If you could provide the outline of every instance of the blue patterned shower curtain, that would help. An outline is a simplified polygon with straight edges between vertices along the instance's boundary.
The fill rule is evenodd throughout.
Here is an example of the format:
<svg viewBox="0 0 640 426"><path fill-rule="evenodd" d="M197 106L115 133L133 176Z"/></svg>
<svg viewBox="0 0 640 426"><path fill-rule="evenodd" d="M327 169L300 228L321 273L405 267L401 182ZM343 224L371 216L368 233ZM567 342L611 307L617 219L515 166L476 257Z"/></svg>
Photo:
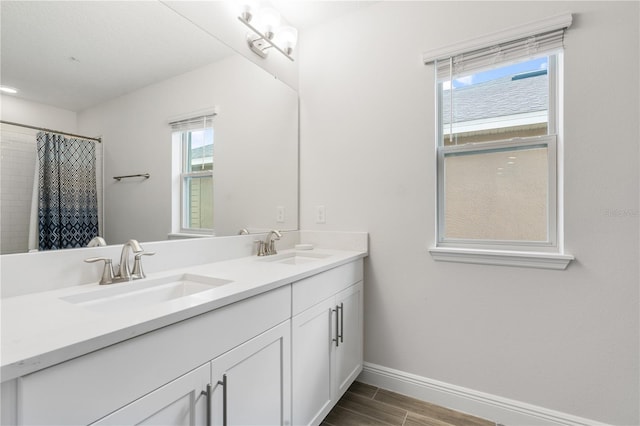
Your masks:
<svg viewBox="0 0 640 426"><path fill-rule="evenodd" d="M39 250L48 250L66 248L85 247L93 237L98 236L98 206L96 182L96 166L95 143L88 140L69 138L56 134L41 132L37 134L37 145L39 162L39 189L38 200Z"/></svg>

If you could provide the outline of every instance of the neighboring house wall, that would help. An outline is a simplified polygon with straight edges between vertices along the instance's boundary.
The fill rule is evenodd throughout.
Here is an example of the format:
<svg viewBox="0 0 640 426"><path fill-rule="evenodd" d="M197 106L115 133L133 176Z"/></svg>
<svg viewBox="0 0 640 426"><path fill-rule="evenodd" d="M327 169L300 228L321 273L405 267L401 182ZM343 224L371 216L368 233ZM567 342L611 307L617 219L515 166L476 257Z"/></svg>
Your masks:
<svg viewBox="0 0 640 426"><path fill-rule="evenodd" d="M189 226L192 228L205 229L211 229L214 227L212 206L213 206L213 197L214 189L212 179L193 179L191 182L191 189Z"/></svg>
<svg viewBox="0 0 640 426"><path fill-rule="evenodd" d="M370 234L370 255L365 264L365 361L389 368L603 422L630 425L639 424L639 289L638 118L639 68L639 4L635 2L382 2L314 28L301 36L300 59L301 131L301 228L315 230L364 230ZM420 62L422 52L567 11L574 13L574 23L565 36L564 207L566 250L577 258L563 271L435 262L426 250L435 243L435 133L434 70ZM326 206L326 224L316 224L314 212L317 205Z"/></svg>

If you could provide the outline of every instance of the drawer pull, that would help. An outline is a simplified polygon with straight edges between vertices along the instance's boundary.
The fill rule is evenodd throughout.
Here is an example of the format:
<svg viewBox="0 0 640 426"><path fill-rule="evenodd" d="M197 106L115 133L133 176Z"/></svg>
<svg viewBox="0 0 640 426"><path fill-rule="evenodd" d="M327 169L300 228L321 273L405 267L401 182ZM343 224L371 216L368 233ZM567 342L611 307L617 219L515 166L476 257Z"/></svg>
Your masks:
<svg viewBox="0 0 640 426"><path fill-rule="evenodd" d="M340 332L339 336L340 340L340 343L343 343L344 331L344 307L342 301L339 306L335 307L340 311Z"/></svg>
<svg viewBox="0 0 640 426"><path fill-rule="evenodd" d="M228 375L224 374L222 380L217 383L223 387L223 426L227 426L227 376Z"/></svg>
<svg viewBox="0 0 640 426"><path fill-rule="evenodd" d="M337 336L331 340L334 341L336 345L336 347L339 347L340 340L339 331L339 321L338 310L338 306L336 306L336 309L332 309L331 312L336 312L335 329L335 336Z"/></svg>
<svg viewBox="0 0 640 426"><path fill-rule="evenodd" d="M206 391L202 391L200 395L205 395L207 399L206 402L206 424L207 426L211 426L212 425L211 420L211 394L212 388L211 384L207 384Z"/></svg>

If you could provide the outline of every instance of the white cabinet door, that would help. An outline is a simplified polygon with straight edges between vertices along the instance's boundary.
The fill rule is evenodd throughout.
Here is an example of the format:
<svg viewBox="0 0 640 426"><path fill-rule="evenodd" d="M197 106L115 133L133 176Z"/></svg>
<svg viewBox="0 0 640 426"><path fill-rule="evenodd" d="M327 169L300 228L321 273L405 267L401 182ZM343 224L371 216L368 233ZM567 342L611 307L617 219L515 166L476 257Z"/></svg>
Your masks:
<svg viewBox="0 0 640 426"><path fill-rule="evenodd" d="M363 364L363 285L364 283L360 282L355 285L343 291L336 296L336 305L338 308L338 322L339 344L336 348L336 352L334 374L335 389L337 393L334 399L337 401L346 391L362 370Z"/></svg>
<svg viewBox="0 0 640 426"><path fill-rule="evenodd" d="M293 317L292 322L292 381L293 396L292 417L294 425L319 425L362 370L363 356L363 311L362 307L363 285L361 281L356 284L321 302Z"/></svg>
<svg viewBox="0 0 640 426"><path fill-rule="evenodd" d="M330 298L293 317L292 322L292 390L293 400L292 413L293 425L302 425L319 424L332 408L332 390L331 367L335 354L334 350L335 326L335 298Z"/></svg>
<svg viewBox="0 0 640 426"><path fill-rule="evenodd" d="M92 424L101 426L110 425L161 425L165 426L176 425L186 425L193 426L206 424L207 407L206 394L207 385L210 381L210 364L207 363L133 402ZM99 398L99 389L95 396Z"/></svg>
<svg viewBox="0 0 640 426"><path fill-rule="evenodd" d="M217 425L258 425L262 426L291 424L291 370L290 321L286 321L224 354L212 361L212 424Z"/></svg>

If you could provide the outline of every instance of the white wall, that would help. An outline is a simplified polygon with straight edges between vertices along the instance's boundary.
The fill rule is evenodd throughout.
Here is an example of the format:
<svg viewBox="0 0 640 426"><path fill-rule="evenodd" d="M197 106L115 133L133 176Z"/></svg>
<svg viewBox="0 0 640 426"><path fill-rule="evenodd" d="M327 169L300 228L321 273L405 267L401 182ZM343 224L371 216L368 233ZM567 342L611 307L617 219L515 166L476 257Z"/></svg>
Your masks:
<svg viewBox="0 0 640 426"><path fill-rule="evenodd" d="M639 230L638 177L639 11L638 2L383 2L302 33L300 59L301 133L301 229L369 231L371 255L366 263L365 318L365 361L390 368L590 419L617 424L639 424ZM557 271L435 262L426 250L435 240L434 74L432 68L421 63L421 52L472 38L507 27L568 11L574 13L574 23L566 35L565 74L565 249L577 258L566 271ZM314 207L326 205L326 225L315 224Z"/></svg>
<svg viewBox="0 0 640 426"><path fill-rule="evenodd" d="M172 151L169 119L216 106L219 114L214 118L214 224L217 235L232 235L242 228L297 229L297 93L242 57L234 55L215 63L136 91L78 113L78 130L86 134L100 134L103 140L105 160L105 207L104 236L108 244L122 243L131 238L141 241L156 241L166 239L171 230ZM115 181L113 176L149 173L150 179L130 179ZM286 210L285 223L276 223L276 206L284 206Z"/></svg>
<svg viewBox="0 0 640 426"><path fill-rule="evenodd" d="M75 112L18 98L8 95L2 95L0 98L0 115L2 120L20 123L39 127L43 127L65 132L76 133L77 129L76 116Z"/></svg>

